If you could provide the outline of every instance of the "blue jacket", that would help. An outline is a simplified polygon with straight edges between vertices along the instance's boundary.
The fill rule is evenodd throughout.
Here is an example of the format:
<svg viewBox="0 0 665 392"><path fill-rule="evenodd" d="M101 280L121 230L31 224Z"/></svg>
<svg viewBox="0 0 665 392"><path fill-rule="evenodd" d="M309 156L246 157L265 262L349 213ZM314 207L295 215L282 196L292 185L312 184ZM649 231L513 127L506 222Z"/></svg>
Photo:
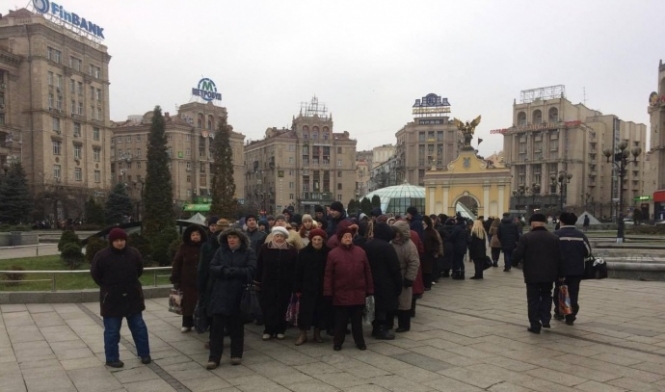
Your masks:
<svg viewBox="0 0 665 392"><path fill-rule="evenodd" d="M587 237L584 233L573 226L565 226L553 233L559 237L561 257L563 264L563 270L564 276L584 276L584 259L589 256L591 252L591 247Z"/></svg>
<svg viewBox="0 0 665 392"><path fill-rule="evenodd" d="M419 214L415 214L417 215L412 215L412 217L410 223L410 229L416 232L419 236L422 242L424 239L424 232L423 219L421 215Z"/></svg>

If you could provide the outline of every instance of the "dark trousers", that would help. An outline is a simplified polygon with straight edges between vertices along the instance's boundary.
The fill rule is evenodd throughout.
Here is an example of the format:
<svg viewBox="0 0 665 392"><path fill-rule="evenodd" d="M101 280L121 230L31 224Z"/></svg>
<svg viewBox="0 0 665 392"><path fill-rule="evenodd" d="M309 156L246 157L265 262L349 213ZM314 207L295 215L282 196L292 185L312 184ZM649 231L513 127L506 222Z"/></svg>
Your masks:
<svg viewBox="0 0 665 392"><path fill-rule="evenodd" d="M432 286L433 278L433 274L431 273L423 273L422 275L423 283L424 287L430 289Z"/></svg>
<svg viewBox="0 0 665 392"><path fill-rule="evenodd" d="M546 282L544 283L527 283L526 286L527 290L528 316L531 327L537 330L540 330L541 324L549 324L551 319L552 293L553 282Z"/></svg>
<svg viewBox="0 0 665 392"><path fill-rule="evenodd" d="M334 306L335 314L335 326L333 342L335 346L340 346L344 343L347 325L350 319L353 338L356 345L359 346L365 344L362 327L362 316L365 305L354 305L352 306Z"/></svg>
<svg viewBox="0 0 665 392"><path fill-rule="evenodd" d="M123 317L103 317L104 331L104 345L106 362L114 362L119 360L119 351L120 331L122 324ZM150 355L148 331L145 323L142 317L142 313L138 313L132 315L126 316L128 326L131 332L137 351L138 356L141 358L149 357Z"/></svg>
<svg viewBox="0 0 665 392"><path fill-rule="evenodd" d="M465 253L455 253L453 257L453 271L456 272L464 272L465 269L464 264L464 259Z"/></svg>
<svg viewBox="0 0 665 392"><path fill-rule="evenodd" d="M578 302L580 285L582 278L581 276L570 276L565 278L565 282L563 284L567 284L568 288L572 310L573 311L570 315L566 315L565 318L568 321L575 321L577 315L579 311L579 306ZM559 314L559 301L558 296L559 292L559 288L562 284L558 280L555 284L553 297L554 311L557 314Z"/></svg>
<svg viewBox="0 0 665 392"><path fill-rule="evenodd" d="M501 248L491 248L491 254L492 260L494 263L498 263L501 251Z"/></svg>
<svg viewBox="0 0 665 392"><path fill-rule="evenodd" d="M223 349L225 328L228 333L231 340L230 348L232 358L242 358L244 347L244 326L242 318L238 315L228 315L214 314L213 321L210 337L210 347L209 360L218 364L221 360Z"/></svg>
<svg viewBox="0 0 665 392"><path fill-rule="evenodd" d="M483 274L485 262L485 261L484 257L483 259L473 259L474 266L475 272L474 276L479 278L483 278Z"/></svg>
<svg viewBox="0 0 665 392"><path fill-rule="evenodd" d="M192 328L194 325L194 320L193 316L184 316L183 314L182 319L182 327Z"/></svg>
<svg viewBox="0 0 665 392"><path fill-rule="evenodd" d="M503 249L504 257L504 267L505 269L509 269L512 267L513 249Z"/></svg>

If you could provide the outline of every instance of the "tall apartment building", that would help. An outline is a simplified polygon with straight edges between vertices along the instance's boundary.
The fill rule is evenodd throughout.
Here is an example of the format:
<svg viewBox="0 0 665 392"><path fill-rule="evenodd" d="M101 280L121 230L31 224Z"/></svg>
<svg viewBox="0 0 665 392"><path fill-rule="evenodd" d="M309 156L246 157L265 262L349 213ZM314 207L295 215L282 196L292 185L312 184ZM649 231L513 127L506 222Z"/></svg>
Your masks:
<svg viewBox="0 0 665 392"><path fill-rule="evenodd" d="M613 164L608 162L602 151L606 149L614 150L621 140L628 142L628 151L639 146L644 152L646 141L646 126L629 121L623 121L612 115L607 115L580 104L573 104L565 98L565 86L554 86L522 91L520 102L513 103L513 125L509 128L490 132L504 134L504 164L511 169L514 194L511 199L511 209L523 210L530 207L559 209L560 197L559 189L550 180L563 171L572 175L565 192L564 206L580 211L586 209L600 218L613 216L616 212L619 188L623 191L625 208L632 206L634 198L643 190L644 155L640 156L637 164L629 163L623 183L620 188ZM540 186L540 194L532 195L533 183ZM525 189L522 195L519 189Z"/></svg>
<svg viewBox="0 0 665 392"><path fill-rule="evenodd" d="M277 213L290 206L294 207L296 211L313 213L314 205L328 205L335 201L346 203L355 197L356 187L355 159L357 141L350 138L348 132L334 133L332 115L328 114L325 105L319 103L315 96L310 103L304 104L299 115L294 118L290 129L268 128L263 139L246 143L244 150L246 173L246 202L269 214Z"/></svg>
<svg viewBox="0 0 665 392"><path fill-rule="evenodd" d="M354 199L358 199L364 196L369 193L370 177L372 161L364 158L356 159L356 186L355 195Z"/></svg>
<svg viewBox="0 0 665 392"><path fill-rule="evenodd" d="M449 119L450 107L447 98L442 98L435 94L429 94L421 99L417 99L413 107L414 121L408 123L396 133L397 143L395 150L395 155L397 159L395 176L397 183L407 182L413 185L424 185L425 171L432 168L443 169L458 156L459 150L460 134L453 122Z"/></svg>
<svg viewBox="0 0 665 392"><path fill-rule="evenodd" d="M46 194L67 217L74 217L64 202L70 200L76 208L87 195L107 191L111 184L110 161L109 77L108 66L111 58L106 48L85 32L80 33L52 22L41 15L23 8L9 13L0 19L0 164L20 160L27 174L27 179L39 201Z"/></svg>
<svg viewBox="0 0 665 392"><path fill-rule="evenodd" d="M379 165L389 160L395 153L395 146L392 144L386 144L379 146L372 148L372 169Z"/></svg>
<svg viewBox="0 0 665 392"><path fill-rule="evenodd" d="M658 67L658 88L657 92L652 92L650 96L648 110L650 118L650 144L651 158L655 163L657 169L655 189L653 190L665 189L665 65L661 60Z"/></svg>
<svg viewBox="0 0 665 392"><path fill-rule="evenodd" d="M179 107L177 115L171 116L169 112L164 113L168 143L167 150L171 158L169 165L172 176L174 202L179 204L192 203L209 203L213 158L212 143L218 124L227 114L226 108L209 103L190 102ZM114 123L111 156L111 171L115 182L125 183L130 187L132 198L139 198L147 167L147 147L153 112L149 111L143 116L131 116L127 121ZM230 138L233 154L234 178L236 189L235 197L242 201L244 197L245 181L243 158L244 134L233 131Z"/></svg>

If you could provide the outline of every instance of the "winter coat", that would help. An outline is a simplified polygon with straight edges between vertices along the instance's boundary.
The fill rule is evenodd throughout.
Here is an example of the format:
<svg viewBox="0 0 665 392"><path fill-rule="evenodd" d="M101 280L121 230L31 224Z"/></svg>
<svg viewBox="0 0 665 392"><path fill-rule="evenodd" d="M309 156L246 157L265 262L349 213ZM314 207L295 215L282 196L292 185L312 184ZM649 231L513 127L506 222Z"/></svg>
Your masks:
<svg viewBox="0 0 665 392"><path fill-rule="evenodd" d="M408 225L404 222L395 222L394 229L400 233L401 237L399 241L395 239L391 241L392 245L396 251L400 264L400 270L403 280L414 282L417 278L420 265L420 260L416 246L411 239L412 235ZM402 291L399 297L399 310L410 310L412 306L413 287L403 287ZM417 237L417 233L413 232L413 236Z"/></svg>
<svg viewBox="0 0 665 392"><path fill-rule="evenodd" d="M560 244L560 238L543 227L536 227L519 239L517 246L513 254L513 266L523 263L523 272L525 283L543 283L554 282L559 278L564 276L563 264L561 259Z"/></svg>
<svg viewBox="0 0 665 392"><path fill-rule="evenodd" d="M500 241L498 237L498 226L491 226L489 230L489 234L491 238L490 243L490 247L493 248L501 248L502 246Z"/></svg>
<svg viewBox="0 0 665 392"><path fill-rule="evenodd" d="M182 292L182 312L183 316L192 316L199 298L198 287L198 266L200 259L200 253L202 246L207 241L206 231L201 227L197 225L190 225L185 230L183 234L183 242L179 247L173 260L172 269L170 280L172 284ZM198 230L201 234L201 239L197 244L191 241L191 233Z"/></svg>
<svg viewBox="0 0 665 392"><path fill-rule="evenodd" d="M452 268L454 255L454 248L455 250L453 233L454 229L454 225L443 225L439 233L442 239L443 243L443 255L442 270L449 270Z"/></svg>
<svg viewBox="0 0 665 392"><path fill-rule="evenodd" d="M115 249L112 245L96 253L91 265L90 272L93 279L100 288L99 296L100 304L100 312L103 317L124 317L142 312L145 308L143 291L139 278L143 272L143 264L141 255L137 249L127 246L121 250Z"/></svg>
<svg viewBox="0 0 665 392"><path fill-rule="evenodd" d="M429 228L425 230L424 229L423 242L424 251L421 260L421 267L424 274L432 274L434 265L436 261L443 253L443 248L439 234L433 229Z"/></svg>
<svg viewBox="0 0 665 392"><path fill-rule="evenodd" d="M482 239L473 234L470 237L469 250L469 257L474 261L479 260L483 260L487 257L486 242L486 238L482 238Z"/></svg>
<svg viewBox="0 0 665 392"><path fill-rule="evenodd" d="M422 273L422 265L418 265L418 272L415 280L413 283L413 297L420 298L424 292L424 285ZM418 235L414 230L410 230L410 237L412 241L416 247L418 254L420 260L422 260L424 253L424 247Z"/></svg>
<svg viewBox="0 0 665 392"><path fill-rule="evenodd" d="M210 296L212 292L212 283L211 285L209 270L210 264L216 252L219 248L219 244L218 233L208 232L208 240L201 246L200 257L198 265L197 278L197 287L199 295L203 298L206 307L209 302Z"/></svg>
<svg viewBox="0 0 665 392"><path fill-rule="evenodd" d="M346 220L350 221L347 216L346 212L341 212L340 216L336 219L334 219L330 214L328 217L327 226L325 229L326 233L327 233L329 238L336 235L337 234L338 226L341 222Z"/></svg>
<svg viewBox="0 0 665 392"><path fill-rule="evenodd" d="M298 327L308 327L313 324L314 314L316 310L322 311L329 310L320 309L325 306L323 302L323 282L325 273L327 258L330 250L324 243L321 249L316 250L310 242L303 250L299 252L296 264L293 291L300 294L300 305L298 317Z"/></svg>
<svg viewBox="0 0 665 392"><path fill-rule="evenodd" d="M270 325L274 325L278 320L283 320L285 316L281 309L285 311L294 287L294 282L295 272L298 254L298 250L289 244L287 248L283 249L273 248L271 243L265 243L259 251L257 261L257 272L255 280L260 287L260 300L264 318Z"/></svg>
<svg viewBox="0 0 665 392"><path fill-rule="evenodd" d="M424 240L424 231L423 220L422 215L418 214L414 215L413 214L409 224L411 230L415 231L417 233L421 240Z"/></svg>
<svg viewBox="0 0 665 392"><path fill-rule="evenodd" d="M563 266L564 276L584 276L584 261L591 253L591 248L588 239L584 233L573 226L565 226L553 233L560 238L560 247Z"/></svg>
<svg viewBox="0 0 665 392"><path fill-rule="evenodd" d="M453 226L452 239L454 246L454 254L458 256L467 254L467 252L469 237L469 233L465 223L463 222L461 223L457 223Z"/></svg>
<svg viewBox="0 0 665 392"><path fill-rule="evenodd" d="M497 231L497 236L503 248L501 249L510 251L514 250L520 237L520 231L519 226L509 217L507 217L502 219Z"/></svg>
<svg viewBox="0 0 665 392"><path fill-rule="evenodd" d="M226 315L237 315L245 285L251 283L256 270L256 254L251 248L249 239L241 229L230 228L224 231L218 237L220 245L209 266L211 284L212 288L207 312L209 316L217 314ZM234 251L228 246L227 237L232 234L238 236L240 240L240 247Z"/></svg>
<svg viewBox="0 0 665 392"><path fill-rule="evenodd" d="M256 253L259 249L265 242L267 236L268 235L264 232L257 229L253 231L247 230L246 229L245 233L248 237L250 241L250 246L252 250Z"/></svg>
<svg viewBox="0 0 665 392"><path fill-rule="evenodd" d="M394 237L394 233L388 224L383 223L375 225L374 234L374 238L366 242L363 247L366 253L369 263L373 279L374 287L375 312L393 312L398 309L398 298L402 291L403 281L401 271L399 258L394 247L389 243Z"/></svg>
<svg viewBox="0 0 665 392"><path fill-rule="evenodd" d="M374 294L374 288L372 275L367 257L365 251L359 247L352 244L348 246L342 244L329 252L324 279L324 296L331 297L333 306L343 306L364 305L366 296Z"/></svg>

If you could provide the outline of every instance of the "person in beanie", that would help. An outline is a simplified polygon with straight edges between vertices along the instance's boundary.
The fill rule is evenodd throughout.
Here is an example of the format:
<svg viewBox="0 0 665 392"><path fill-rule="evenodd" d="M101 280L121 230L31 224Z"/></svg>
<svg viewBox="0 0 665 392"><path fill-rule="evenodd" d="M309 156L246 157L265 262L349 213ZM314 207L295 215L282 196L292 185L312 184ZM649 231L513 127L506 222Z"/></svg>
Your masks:
<svg viewBox="0 0 665 392"><path fill-rule="evenodd" d="M325 232L327 229L327 225L328 217L327 217L325 209L320 205L316 205L314 211L315 209L315 214L313 218L317 223L319 223L321 230L322 228Z"/></svg>
<svg viewBox="0 0 665 392"><path fill-rule="evenodd" d="M337 233L339 224L343 221L348 220L346 212L342 203L338 201L336 201L331 204L330 209L330 214L326 231L329 237L331 237Z"/></svg>
<svg viewBox="0 0 665 392"><path fill-rule="evenodd" d="M424 234L423 217L419 213L416 207L410 205L407 210L406 218L410 225L410 229L416 232L422 241L424 238Z"/></svg>
<svg viewBox="0 0 665 392"><path fill-rule="evenodd" d="M316 229L314 222L311 215L307 214L304 214L301 219L302 225L299 231L300 236L304 246L308 246L310 239L310 234L312 230Z"/></svg>
<svg viewBox="0 0 665 392"><path fill-rule="evenodd" d="M504 272L508 272L511 271L513 254L520 236L520 228L510 217L510 213L504 213L501 221L497 230L497 236L502 247L502 250L504 254Z"/></svg>
<svg viewBox="0 0 665 392"><path fill-rule="evenodd" d="M183 242L179 247L173 260L172 269L170 280L174 288L182 292L182 325L181 332L185 333L190 331L194 325L194 311L199 298L197 286L197 273L201 248L207 239L205 231L203 227L196 225L190 225L185 230L182 238Z"/></svg>
<svg viewBox="0 0 665 392"><path fill-rule="evenodd" d="M524 279L527 289L528 315L530 325L527 330L532 333L539 334L542 328L550 328L553 283L564 276L564 271L561 257L559 237L548 231L545 226L547 221L545 215L537 213L532 215L530 219L531 231L520 237L513 255L514 265L522 264Z"/></svg>
<svg viewBox="0 0 665 392"><path fill-rule="evenodd" d="M295 271L294 290L300 301L300 305L297 323L300 334L294 345L300 345L308 341L308 331L314 326L313 340L318 343L322 343L321 331L328 329L330 323L329 316L332 311L330 304L323 296L323 282L328 254L330 250L326 245L327 234L322 229L312 229L309 233L308 245L299 253Z"/></svg>
<svg viewBox="0 0 665 392"><path fill-rule="evenodd" d="M99 294L101 315L104 323L104 346L106 365L115 368L122 368L124 364L119 357L119 351L120 331L123 318L126 318L139 356L143 365L151 362L148 331L142 316L142 312L145 308L143 292L139 278L143 272L143 264L141 255L137 249L127 246L127 235L125 231L119 228L113 228L108 235L109 246L96 254L91 264L90 272L93 279L100 288Z"/></svg>
<svg viewBox="0 0 665 392"><path fill-rule="evenodd" d="M217 231L217 227L216 224L219 219L219 218L215 216L212 216L206 219L206 226L208 230L207 234L206 232L208 238L209 238L211 234L215 233Z"/></svg>
<svg viewBox="0 0 665 392"><path fill-rule="evenodd" d="M250 245L253 251L257 252L258 250L265 241L267 234L259 230L258 223L256 215L250 214L245 217L245 223L247 227L245 233L250 240Z"/></svg>
<svg viewBox="0 0 665 392"><path fill-rule="evenodd" d="M370 215L372 221L376 222L377 218L382 215L382 211L380 207L376 207L371 210Z"/></svg>
<svg viewBox="0 0 665 392"><path fill-rule="evenodd" d="M560 217L561 228L553 233L559 237L563 266L563 274L565 278L564 282L559 281L555 282L555 286L553 298L555 307L554 314L555 319L561 321L565 319L566 325L573 325L579 310L578 300L579 296L580 283L584 276L585 266L585 260L591 253L591 247L586 235L575 227L577 220L577 216L571 212L563 212ZM559 289L562 284L567 285L570 297L572 310L572 314L563 316L559 313L558 298Z"/></svg>

